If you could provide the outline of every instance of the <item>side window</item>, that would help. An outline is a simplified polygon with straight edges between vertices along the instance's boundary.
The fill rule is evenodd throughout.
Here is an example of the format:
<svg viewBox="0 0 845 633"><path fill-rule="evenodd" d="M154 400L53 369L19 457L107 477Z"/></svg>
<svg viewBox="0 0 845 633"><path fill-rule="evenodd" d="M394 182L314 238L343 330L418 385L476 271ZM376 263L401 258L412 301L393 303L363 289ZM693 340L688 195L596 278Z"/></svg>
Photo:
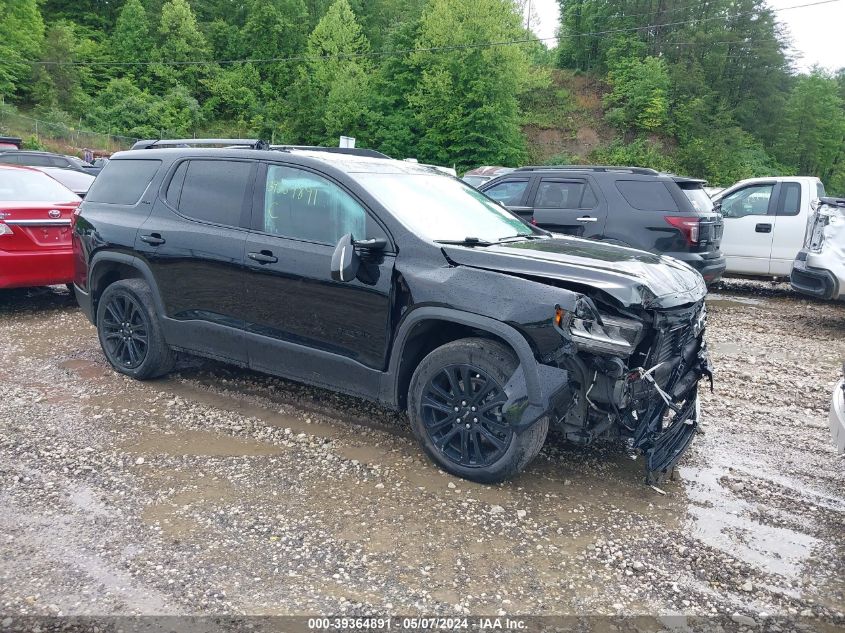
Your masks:
<svg viewBox="0 0 845 633"><path fill-rule="evenodd" d="M539 184L534 207L546 209L593 209L596 204L596 198L588 184L583 181L543 181Z"/></svg>
<svg viewBox="0 0 845 633"><path fill-rule="evenodd" d="M180 198L187 169L188 161L180 163L169 183L165 197L166 202L173 208L178 209L179 207Z"/></svg>
<svg viewBox="0 0 845 633"><path fill-rule="evenodd" d="M504 205L518 206L522 202L524 194L528 184L528 179L522 179L520 180L509 180L499 183L484 191L486 195Z"/></svg>
<svg viewBox="0 0 845 633"><path fill-rule="evenodd" d="M801 192L801 187L799 183L782 183L781 188L780 196L776 213L779 216L797 216L800 210Z"/></svg>
<svg viewBox="0 0 845 633"><path fill-rule="evenodd" d="M355 239L367 239L386 236L379 226L370 218L363 207L345 191L330 181L316 174L300 169L277 165L268 165L264 201L264 212L260 227L264 232L288 238L333 245L345 234L351 233Z"/></svg>
<svg viewBox="0 0 845 633"><path fill-rule="evenodd" d="M769 203L773 192L774 184L760 184L743 188L728 195L722 199L721 212L724 218L739 218L751 215L760 215L764 216L768 214Z"/></svg>
<svg viewBox="0 0 845 633"><path fill-rule="evenodd" d="M67 168L72 167L69 160L59 157L50 157L49 160L50 166L61 168Z"/></svg>
<svg viewBox="0 0 845 633"><path fill-rule="evenodd" d="M12 153L0 153L0 162L8 164L20 164L20 156L16 154Z"/></svg>
<svg viewBox="0 0 845 633"><path fill-rule="evenodd" d="M658 180L618 180L616 184L617 189L628 203L634 208L640 210L654 211L677 212L679 209L666 184Z"/></svg>
<svg viewBox="0 0 845 633"><path fill-rule="evenodd" d="M178 207L179 212L196 220L230 226L239 226L246 193L249 186L253 163L249 162L218 160L188 160Z"/></svg>
<svg viewBox="0 0 845 633"><path fill-rule="evenodd" d="M31 166L46 167L54 166L52 161L52 157L39 155L30 155L22 157L22 164Z"/></svg>
<svg viewBox="0 0 845 633"><path fill-rule="evenodd" d="M126 205L135 205L146 190L161 164L160 160L135 159L111 160L93 182L86 196L87 201L100 203Z"/></svg>

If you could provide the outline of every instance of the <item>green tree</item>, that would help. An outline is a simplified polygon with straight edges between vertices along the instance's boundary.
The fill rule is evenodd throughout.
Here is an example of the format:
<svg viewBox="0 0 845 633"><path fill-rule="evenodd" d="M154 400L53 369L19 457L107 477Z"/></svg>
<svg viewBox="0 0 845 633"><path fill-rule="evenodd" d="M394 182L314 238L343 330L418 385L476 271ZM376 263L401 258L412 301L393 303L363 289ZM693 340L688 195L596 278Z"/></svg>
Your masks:
<svg viewBox="0 0 845 633"><path fill-rule="evenodd" d="M111 50L114 57L121 62L147 62L154 58L154 45L150 33L150 25L145 8L140 0L127 0L117 18L115 28L111 36ZM137 78L147 70L143 64L136 64L123 67L123 71Z"/></svg>
<svg viewBox="0 0 845 633"><path fill-rule="evenodd" d="M625 55L621 52L613 56L607 78L612 90L605 98L605 106L609 108L607 115L609 121L621 129L630 128L645 132L658 131L668 123L670 79L664 60L649 56L641 59L634 54Z"/></svg>
<svg viewBox="0 0 845 633"><path fill-rule="evenodd" d="M308 38L306 50L307 61L301 68L294 95L296 107L292 112L295 137L302 142L337 145L339 135L349 135L361 138L365 137L370 110L370 81L371 65L365 56L369 51L369 44L363 35L348 0L335 0Z"/></svg>
<svg viewBox="0 0 845 633"><path fill-rule="evenodd" d="M98 89L99 85L92 66L85 65L83 61L98 61L100 48L96 43L84 36L83 29L70 22L62 20L51 25L46 34L42 64L37 69L33 91L38 103L42 106L55 107L69 112L78 113L84 110L90 100L90 95Z"/></svg>
<svg viewBox="0 0 845 633"><path fill-rule="evenodd" d="M36 0L0 0L0 31L3 35L0 39L0 93L5 97L20 98L27 93L27 82L31 76L32 66L28 63L38 58L44 37L44 23Z"/></svg>
<svg viewBox="0 0 845 633"><path fill-rule="evenodd" d="M308 20L307 10L303 0L252 0L246 22L241 32L241 42L240 51L245 59L274 59L302 55L306 45L306 35L302 27ZM260 64L259 70L262 79L269 81L280 89L288 86L295 77L296 64L289 62L280 62L271 64Z"/></svg>
<svg viewBox="0 0 845 633"><path fill-rule="evenodd" d="M818 176L826 182L842 164L845 144L845 106L839 94L839 86L835 78L819 68L815 68L812 72L799 78L789 95L781 135L777 144L777 154L783 162L791 166L801 174Z"/></svg>
<svg viewBox="0 0 845 633"><path fill-rule="evenodd" d="M185 63L209 60L209 48L204 36L199 29L196 18L187 0L169 0L162 6L161 19L158 31L158 47L156 53L159 63L153 66L152 70L156 80L154 84L170 89L180 84L186 85L195 95L200 87L200 81L208 75L210 68L209 64Z"/></svg>
<svg viewBox="0 0 845 633"><path fill-rule="evenodd" d="M519 46L484 46L486 42L517 39L524 34L516 5L509 0L478 0L472 3L458 3L447 0L432 0L422 14L416 49L444 49L436 51L418 50L410 55L408 62L419 74L417 85L409 97L416 124L422 133L418 146L419 159L446 165L457 164L461 169L478 164L517 164L524 155L524 139L521 133L518 96L534 85L545 83L548 79L545 75L533 75L526 52Z"/></svg>

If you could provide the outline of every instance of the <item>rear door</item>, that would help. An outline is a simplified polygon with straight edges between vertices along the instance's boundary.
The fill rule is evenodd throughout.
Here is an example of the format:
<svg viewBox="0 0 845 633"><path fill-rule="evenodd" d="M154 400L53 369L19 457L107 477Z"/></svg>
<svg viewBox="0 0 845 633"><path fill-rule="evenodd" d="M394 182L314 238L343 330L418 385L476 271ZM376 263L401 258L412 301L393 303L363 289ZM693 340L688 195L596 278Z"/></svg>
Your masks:
<svg viewBox="0 0 845 633"><path fill-rule="evenodd" d="M720 199L724 227L721 245L721 249L726 258L727 272L755 275L769 275L776 202L776 181L748 184L729 193Z"/></svg>
<svg viewBox="0 0 845 633"><path fill-rule="evenodd" d="M246 364L247 353L243 335L247 274L244 264L244 251L251 200L257 166L257 162L231 159L185 159L172 167L163 187L164 195L158 196L151 214L139 229L135 244L135 251L146 259L157 283L167 318L165 333L170 342L211 356Z"/></svg>
<svg viewBox="0 0 845 633"><path fill-rule="evenodd" d="M550 231L586 238L597 238L603 236L607 215L607 207L601 203L596 191L585 178L569 177L549 177L541 177L533 195L533 217L535 224Z"/></svg>
<svg viewBox="0 0 845 633"><path fill-rule="evenodd" d="M807 224L807 213L810 203L811 192L799 182L780 182L773 221L773 235L769 274L783 276L790 276L795 257L802 248Z"/></svg>

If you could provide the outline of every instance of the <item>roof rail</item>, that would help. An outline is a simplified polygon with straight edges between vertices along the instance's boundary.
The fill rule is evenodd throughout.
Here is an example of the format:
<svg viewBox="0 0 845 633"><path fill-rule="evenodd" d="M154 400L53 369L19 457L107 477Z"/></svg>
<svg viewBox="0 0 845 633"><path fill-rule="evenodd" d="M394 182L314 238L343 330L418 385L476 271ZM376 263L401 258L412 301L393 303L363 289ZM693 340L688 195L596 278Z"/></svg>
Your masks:
<svg viewBox="0 0 845 633"><path fill-rule="evenodd" d="M624 172L645 175L658 175L661 173L656 170L648 168L625 166L605 166L583 165L548 165L544 166L528 166L517 168L517 171L559 170L573 170L603 172Z"/></svg>
<svg viewBox="0 0 845 633"><path fill-rule="evenodd" d="M268 147L273 150L282 151L296 150L322 152L359 156L384 159L390 159L389 156L375 150L366 148L351 148L337 147L294 145L272 145Z"/></svg>
<svg viewBox="0 0 845 633"><path fill-rule="evenodd" d="M251 149L269 149L269 145L266 141L259 139L232 139L211 138L207 139L170 139L142 140L138 141L132 146L131 150L160 148L169 147L187 147L209 145L207 146L220 145L233 147L241 147Z"/></svg>

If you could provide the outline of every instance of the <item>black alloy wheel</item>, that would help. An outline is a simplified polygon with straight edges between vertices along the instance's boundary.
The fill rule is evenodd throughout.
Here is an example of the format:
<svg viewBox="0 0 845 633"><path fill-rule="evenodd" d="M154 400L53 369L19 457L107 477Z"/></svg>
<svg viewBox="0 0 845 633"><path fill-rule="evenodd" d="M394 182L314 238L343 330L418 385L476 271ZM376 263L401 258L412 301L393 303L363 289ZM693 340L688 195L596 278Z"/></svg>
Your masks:
<svg viewBox="0 0 845 633"><path fill-rule="evenodd" d="M120 294L110 297L106 305L101 325L105 351L112 363L128 369L134 369L140 366L146 358L149 346L149 326L144 312L135 300L126 294Z"/></svg>
<svg viewBox="0 0 845 633"><path fill-rule="evenodd" d="M422 420L429 438L444 457L460 466L474 468L488 466L498 461L506 453L513 438L513 431L502 416L502 407L507 398L501 385L484 371L466 364L457 364L444 367L427 382L422 395L421 404Z"/></svg>

